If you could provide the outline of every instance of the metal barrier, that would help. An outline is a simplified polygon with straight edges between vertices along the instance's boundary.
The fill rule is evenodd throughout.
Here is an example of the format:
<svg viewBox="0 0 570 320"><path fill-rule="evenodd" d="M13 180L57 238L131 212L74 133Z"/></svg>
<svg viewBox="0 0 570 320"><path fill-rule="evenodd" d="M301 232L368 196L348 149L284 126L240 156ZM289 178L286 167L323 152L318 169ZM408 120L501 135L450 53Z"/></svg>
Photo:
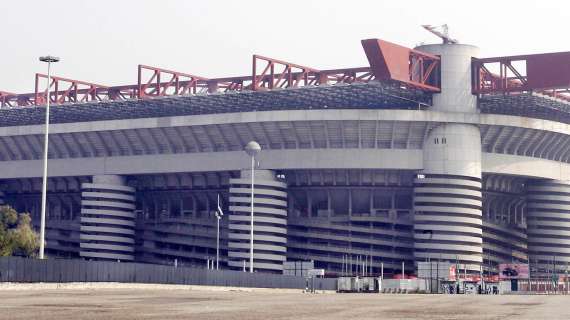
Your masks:
<svg viewBox="0 0 570 320"><path fill-rule="evenodd" d="M506 289L510 289L509 293L530 294L561 294L566 295L570 294L570 284L567 278L565 276L561 281L556 277L555 279L551 277L539 277L541 278L519 279L510 283L505 282L508 287L510 287Z"/></svg>
<svg viewBox="0 0 570 320"><path fill-rule="evenodd" d="M135 283L175 284L196 285L242 287L307 289L307 282L305 278L275 274L255 273L249 273L237 271L221 270L214 270L133 263L128 263L76 260L67 260L49 259L43 260L14 257L1 257L0 262L0 282L53 282L57 283L74 282L112 282ZM315 290L336 290L336 279L315 278L314 283Z"/></svg>

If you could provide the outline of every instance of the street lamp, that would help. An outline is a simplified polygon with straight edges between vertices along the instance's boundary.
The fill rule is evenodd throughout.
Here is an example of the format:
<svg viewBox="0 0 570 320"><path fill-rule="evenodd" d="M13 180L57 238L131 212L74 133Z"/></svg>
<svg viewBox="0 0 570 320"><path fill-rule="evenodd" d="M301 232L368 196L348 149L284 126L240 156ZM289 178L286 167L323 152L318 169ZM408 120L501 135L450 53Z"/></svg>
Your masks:
<svg viewBox="0 0 570 320"><path fill-rule="evenodd" d="M44 259L45 243L45 225L46 213L47 191L47 180L48 158L48 147L50 104L50 71L51 63L55 63L61 60L57 57L47 55L49 56L40 56L39 61L48 63L47 74L46 103L45 118L44 148L43 159L43 174L42 191L40 225L40 242L39 259Z"/></svg>
<svg viewBox="0 0 570 320"><path fill-rule="evenodd" d="M253 261L254 231L254 179L255 161L255 157L261 150L261 146L255 141L251 141L245 146L244 150L251 158L251 199L250 234L250 273L253 273Z"/></svg>
<svg viewBox="0 0 570 320"><path fill-rule="evenodd" d="M216 218L217 222L217 228L216 249L216 270L220 269L219 268L219 250L220 230L220 220L222 219L223 215L223 211L220 204L220 196L218 193L217 198L217 209L215 213Z"/></svg>

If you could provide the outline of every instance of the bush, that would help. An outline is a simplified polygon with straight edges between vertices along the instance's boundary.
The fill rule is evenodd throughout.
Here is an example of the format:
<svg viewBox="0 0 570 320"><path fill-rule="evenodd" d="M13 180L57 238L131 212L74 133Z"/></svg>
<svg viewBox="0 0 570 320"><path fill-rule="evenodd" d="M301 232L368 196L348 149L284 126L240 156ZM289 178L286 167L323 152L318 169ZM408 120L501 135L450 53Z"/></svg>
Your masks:
<svg viewBox="0 0 570 320"><path fill-rule="evenodd" d="M34 231L31 226L31 219L29 214L25 213L19 213L9 206L0 206L0 256L6 256L17 255L31 257L36 255L39 245L38 235Z"/></svg>

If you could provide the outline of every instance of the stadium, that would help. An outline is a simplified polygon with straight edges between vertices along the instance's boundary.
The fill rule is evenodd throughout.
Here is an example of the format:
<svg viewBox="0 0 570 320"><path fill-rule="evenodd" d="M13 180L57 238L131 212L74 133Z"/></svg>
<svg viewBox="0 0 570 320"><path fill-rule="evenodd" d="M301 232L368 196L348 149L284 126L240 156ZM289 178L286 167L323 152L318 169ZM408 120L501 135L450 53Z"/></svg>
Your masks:
<svg viewBox="0 0 570 320"><path fill-rule="evenodd" d="M376 38L360 42L369 65L362 67L322 70L254 54L251 75L213 79L139 64L137 84L111 87L55 76L51 78L48 91L38 87L47 75L37 74L35 92L26 94L0 92L0 201L32 216L34 227L40 224L45 101L51 101L46 246L48 256L95 260L114 260L205 267L216 255L218 195L224 213L220 229L220 268L238 270L249 268L251 159L243 150L248 141L257 141L262 149L254 163L254 269L258 272L282 273L285 261L311 261L330 275L340 275L350 265L366 262L373 273L401 273L414 274L418 261L435 260L456 262L464 272L495 274L499 263L510 262L530 263L532 272L541 273L552 267L564 271L570 259L570 113L570 52L480 58L477 47L451 41L408 48Z"/></svg>

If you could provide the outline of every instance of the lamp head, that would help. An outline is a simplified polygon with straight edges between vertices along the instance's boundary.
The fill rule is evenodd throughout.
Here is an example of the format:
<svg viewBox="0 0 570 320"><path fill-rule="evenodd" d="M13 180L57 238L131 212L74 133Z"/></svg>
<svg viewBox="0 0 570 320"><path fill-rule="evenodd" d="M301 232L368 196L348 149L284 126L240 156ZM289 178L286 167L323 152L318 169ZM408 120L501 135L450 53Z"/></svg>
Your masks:
<svg viewBox="0 0 570 320"><path fill-rule="evenodd" d="M247 143L244 149L244 150L248 155L253 157L257 155L261 150L261 146L255 141L249 141L251 142Z"/></svg>
<svg viewBox="0 0 570 320"><path fill-rule="evenodd" d="M42 62L47 62L49 63L56 62L60 61L60 58L58 57L47 55L49 56L42 56L38 59Z"/></svg>

